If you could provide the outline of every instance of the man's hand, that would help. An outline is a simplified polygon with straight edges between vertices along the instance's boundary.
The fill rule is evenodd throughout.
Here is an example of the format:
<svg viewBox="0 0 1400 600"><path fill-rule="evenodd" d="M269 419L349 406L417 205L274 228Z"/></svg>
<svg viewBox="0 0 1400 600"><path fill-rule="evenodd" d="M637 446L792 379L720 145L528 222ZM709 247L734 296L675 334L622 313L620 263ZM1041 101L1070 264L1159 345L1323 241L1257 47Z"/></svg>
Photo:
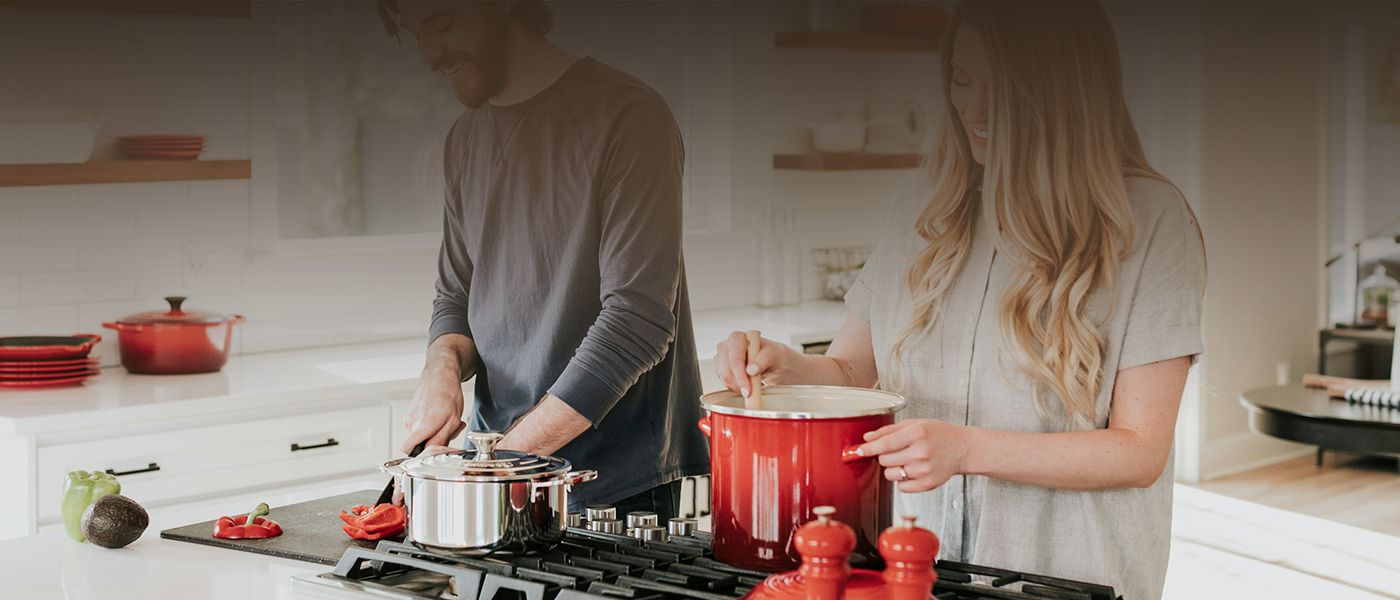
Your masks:
<svg viewBox="0 0 1400 600"><path fill-rule="evenodd" d="M464 372L475 372L476 353L474 343L464 336L449 334L440 337L431 344L424 369L409 412L403 423L409 432L401 450L408 455L418 443L426 441L428 445L445 446L465 429L466 425L462 420L464 401L461 385ZM473 365L469 370L463 365Z"/></svg>

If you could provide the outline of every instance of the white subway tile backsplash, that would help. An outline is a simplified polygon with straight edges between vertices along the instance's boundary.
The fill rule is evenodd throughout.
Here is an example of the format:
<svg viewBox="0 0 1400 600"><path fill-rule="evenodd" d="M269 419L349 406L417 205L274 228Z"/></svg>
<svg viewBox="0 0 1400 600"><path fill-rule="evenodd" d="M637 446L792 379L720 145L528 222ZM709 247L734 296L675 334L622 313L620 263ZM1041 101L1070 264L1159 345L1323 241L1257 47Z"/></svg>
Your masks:
<svg viewBox="0 0 1400 600"><path fill-rule="evenodd" d="M0 308L4 308L16 306L20 304L20 276L16 275L0 275Z"/></svg>
<svg viewBox="0 0 1400 600"><path fill-rule="evenodd" d="M82 203L87 205L106 204L124 204L128 205L156 203L175 203L188 201L190 197L190 182L170 182L128 183L81 186L80 196Z"/></svg>
<svg viewBox="0 0 1400 600"><path fill-rule="evenodd" d="M195 181L190 184L190 197L193 201L202 202L242 203L246 205L250 199L250 185L248 180L213 180L209 181Z"/></svg>
<svg viewBox="0 0 1400 600"><path fill-rule="evenodd" d="M186 289L182 266L163 266L159 267L143 267L135 270L135 298L161 298L174 295L194 296ZM235 293L236 289L231 292L223 293Z"/></svg>
<svg viewBox="0 0 1400 600"><path fill-rule="evenodd" d="M54 307L22 308L12 308L0 309L0 336L33 335L68 335L79 332L78 306L56 306Z"/></svg>
<svg viewBox="0 0 1400 600"><path fill-rule="evenodd" d="M26 239L75 239L111 236L128 236L136 233L135 210L129 206L29 206L20 208L21 236Z"/></svg>
<svg viewBox="0 0 1400 600"><path fill-rule="evenodd" d="M205 202L188 202L175 204L150 204L135 207L137 234L187 233L223 237L232 234L245 234L249 227L249 210L247 202L235 203Z"/></svg>
<svg viewBox="0 0 1400 600"><path fill-rule="evenodd" d="M338 278L339 257L327 256L313 257L260 257L252 264L245 267L243 273L243 290L247 292L261 292L283 290L302 290L337 285Z"/></svg>
<svg viewBox="0 0 1400 600"><path fill-rule="evenodd" d="M249 139L245 137L224 136L220 137L210 136L205 153L200 156L200 160L245 160L250 158L250 150Z"/></svg>
<svg viewBox="0 0 1400 600"><path fill-rule="evenodd" d="M65 186L0 187L0 206L18 207L23 206L42 206L75 205L80 202L80 192L87 186Z"/></svg>
<svg viewBox="0 0 1400 600"><path fill-rule="evenodd" d="M96 238L81 240L81 266L85 269L91 269L180 265L183 261L183 245L189 236L181 235L150 235L138 237L114 238Z"/></svg>
<svg viewBox="0 0 1400 600"><path fill-rule="evenodd" d="M0 274L33 273L79 269L81 254L79 244L73 241L35 240L0 241Z"/></svg>
<svg viewBox="0 0 1400 600"><path fill-rule="evenodd" d="M20 208L0 205L0 240L11 239L19 238L20 226Z"/></svg>
<svg viewBox="0 0 1400 600"><path fill-rule="evenodd" d="M85 303L94 301L127 300L135 297L135 274L132 269L81 271L46 273L32 273L22 275L20 284L22 304L29 305Z"/></svg>

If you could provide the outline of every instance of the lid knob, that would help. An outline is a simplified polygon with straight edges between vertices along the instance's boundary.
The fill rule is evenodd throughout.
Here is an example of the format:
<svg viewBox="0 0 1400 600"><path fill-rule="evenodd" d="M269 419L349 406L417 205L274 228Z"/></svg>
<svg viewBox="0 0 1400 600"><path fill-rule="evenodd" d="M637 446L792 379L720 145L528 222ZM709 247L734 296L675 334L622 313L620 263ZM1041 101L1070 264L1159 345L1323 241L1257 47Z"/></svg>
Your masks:
<svg viewBox="0 0 1400 600"><path fill-rule="evenodd" d="M933 566L940 544L937 536L930 531L916 526L917 517L913 515L903 515L904 524L890 527L881 534L878 542L879 552L888 565L883 575L891 600L921 600L929 598L936 577Z"/></svg>
<svg viewBox="0 0 1400 600"><path fill-rule="evenodd" d="M472 432L467 434L467 438L473 445L476 451L476 455L472 460L473 462L493 460L493 452L498 443L504 438L503 434L492 432Z"/></svg>
<svg viewBox="0 0 1400 600"><path fill-rule="evenodd" d="M187 300L187 297L181 296L171 296L163 298L169 303L171 309L170 314L175 315L183 314L182 307L183 302Z"/></svg>
<svg viewBox="0 0 1400 600"><path fill-rule="evenodd" d="M848 559L856 544L855 532L847 525L831 518L837 510L830 506L815 507L812 512L817 516L817 520L806 524L796 532L795 545L804 560L798 572L805 584L808 600L838 600L842 598L851 572Z"/></svg>

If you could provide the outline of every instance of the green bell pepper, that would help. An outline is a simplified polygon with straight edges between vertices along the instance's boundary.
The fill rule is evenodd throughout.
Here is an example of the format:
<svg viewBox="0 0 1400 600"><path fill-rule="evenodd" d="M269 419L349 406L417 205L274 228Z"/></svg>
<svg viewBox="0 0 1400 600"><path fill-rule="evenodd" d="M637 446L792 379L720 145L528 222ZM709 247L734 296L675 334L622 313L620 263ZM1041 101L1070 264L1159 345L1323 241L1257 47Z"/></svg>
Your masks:
<svg viewBox="0 0 1400 600"><path fill-rule="evenodd" d="M103 496L121 493L121 487L116 477L106 472L96 471L91 472L79 470L68 473L65 481L61 509L61 515L67 535L75 541L85 541L81 526L81 519L84 512L93 501Z"/></svg>

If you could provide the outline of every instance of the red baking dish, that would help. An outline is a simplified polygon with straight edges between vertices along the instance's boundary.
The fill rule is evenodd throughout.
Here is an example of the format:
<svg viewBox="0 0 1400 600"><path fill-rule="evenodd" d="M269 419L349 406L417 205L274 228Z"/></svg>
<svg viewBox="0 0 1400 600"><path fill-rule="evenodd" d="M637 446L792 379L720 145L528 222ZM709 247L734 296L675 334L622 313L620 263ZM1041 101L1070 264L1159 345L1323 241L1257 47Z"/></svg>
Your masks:
<svg viewBox="0 0 1400 600"><path fill-rule="evenodd" d="M77 359L86 358L94 345L102 340L101 336L92 334L75 334L71 336L14 336L0 338L0 361L40 361L48 359Z"/></svg>

